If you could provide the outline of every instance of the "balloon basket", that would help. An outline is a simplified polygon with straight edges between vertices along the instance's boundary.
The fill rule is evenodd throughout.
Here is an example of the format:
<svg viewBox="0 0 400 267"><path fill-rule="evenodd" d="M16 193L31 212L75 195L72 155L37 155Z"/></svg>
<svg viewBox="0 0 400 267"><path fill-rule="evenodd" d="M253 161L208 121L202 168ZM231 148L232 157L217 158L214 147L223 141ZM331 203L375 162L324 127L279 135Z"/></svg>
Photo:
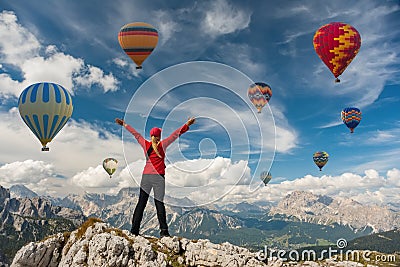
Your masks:
<svg viewBox="0 0 400 267"><path fill-rule="evenodd" d="M335 83L340 83L340 79L336 78L335 81Z"/></svg>
<svg viewBox="0 0 400 267"><path fill-rule="evenodd" d="M49 151L49 147L42 147L41 151Z"/></svg>
<svg viewBox="0 0 400 267"><path fill-rule="evenodd" d="M137 66L136 69L142 69L142 66Z"/></svg>

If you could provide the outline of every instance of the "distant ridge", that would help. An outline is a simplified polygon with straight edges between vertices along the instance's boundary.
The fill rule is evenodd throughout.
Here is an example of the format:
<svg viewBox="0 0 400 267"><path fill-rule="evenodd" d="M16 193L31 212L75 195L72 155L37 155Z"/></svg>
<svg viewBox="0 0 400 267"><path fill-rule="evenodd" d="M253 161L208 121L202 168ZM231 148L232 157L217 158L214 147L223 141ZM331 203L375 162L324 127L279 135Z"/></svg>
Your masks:
<svg viewBox="0 0 400 267"><path fill-rule="evenodd" d="M16 184L18 185L12 185L9 189L11 198L29 198L38 197L38 193L37 195L36 193L25 186L20 184Z"/></svg>
<svg viewBox="0 0 400 267"><path fill-rule="evenodd" d="M361 250L366 250L377 251L390 254L395 253L400 254L400 229L395 229L390 231L372 234L370 235L356 238L350 241L347 247L349 249L356 250L354 249Z"/></svg>

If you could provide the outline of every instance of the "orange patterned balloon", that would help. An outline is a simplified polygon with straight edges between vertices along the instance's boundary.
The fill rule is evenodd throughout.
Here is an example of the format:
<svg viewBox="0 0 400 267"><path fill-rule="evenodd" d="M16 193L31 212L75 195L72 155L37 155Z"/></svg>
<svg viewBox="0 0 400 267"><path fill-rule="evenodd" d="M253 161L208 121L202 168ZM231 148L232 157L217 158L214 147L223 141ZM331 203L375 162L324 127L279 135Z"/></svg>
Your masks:
<svg viewBox="0 0 400 267"><path fill-rule="evenodd" d="M361 45L361 38L359 32L353 27L351 25L339 22L334 22L323 26L316 31L313 40L314 48L317 54L330 70L336 78L335 82L340 82L337 76L341 75L357 54Z"/></svg>
<svg viewBox="0 0 400 267"><path fill-rule="evenodd" d="M138 69L142 69L142 64L151 53L152 53L156 46L158 41L158 33L156 29L151 25L147 23L139 22L125 24L120 30L118 37L119 42L121 47L125 52L136 64Z"/></svg>
<svg viewBox="0 0 400 267"><path fill-rule="evenodd" d="M272 91L271 87L267 84L262 82L258 82L253 84L248 88L248 96L250 100L257 109L259 114L260 113L261 113L262 108L268 103L272 96Z"/></svg>

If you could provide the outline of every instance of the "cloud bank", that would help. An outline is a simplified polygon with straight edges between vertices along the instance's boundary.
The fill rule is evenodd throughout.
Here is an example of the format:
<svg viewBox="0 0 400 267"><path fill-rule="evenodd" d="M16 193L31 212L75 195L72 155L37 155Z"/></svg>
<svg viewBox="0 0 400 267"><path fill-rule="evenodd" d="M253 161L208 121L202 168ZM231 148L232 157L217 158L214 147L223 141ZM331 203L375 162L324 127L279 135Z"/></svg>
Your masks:
<svg viewBox="0 0 400 267"><path fill-rule="evenodd" d="M46 45L41 43L35 35L19 23L15 13L11 11L2 11L0 14L0 59L3 64L3 71L0 75L0 96L4 97L8 97L12 96L19 97L22 90L31 84L44 81L57 83L63 86L72 93L76 92L80 88L85 88L89 89L96 84L103 92L114 91L118 90L118 81L111 73L105 74L103 70L99 68L86 63L82 58L77 58L60 51L53 45Z"/></svg>

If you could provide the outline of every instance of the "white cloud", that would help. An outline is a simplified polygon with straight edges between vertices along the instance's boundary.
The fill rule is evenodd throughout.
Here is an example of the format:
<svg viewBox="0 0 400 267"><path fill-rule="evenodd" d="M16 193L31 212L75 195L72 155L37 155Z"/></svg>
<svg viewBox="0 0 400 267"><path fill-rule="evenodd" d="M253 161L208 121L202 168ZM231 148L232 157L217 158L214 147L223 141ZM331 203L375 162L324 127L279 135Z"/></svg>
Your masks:
<svg viewBox="0 0 400 267"><path fill-rule="evenodd" d="M400 133L400 128L392 128L394 129L382 130L376 130L375 132L369 133L368 132L369 137L365 139L365 143L370 145L373 144L380 144L384 143L389 144L399 143L400 141L398 137L399 137Z"/></svg>
<svg viewBox="0 0 400 267"><path fill-rule="evenodd" d="M252 77L263 77L267 71L271 71L265 63L265 61L258 61L257 56L261 51L255 47L251 47L249 44L243 43L240 44L236 43L225 43L218 46L218 54L220 59L227 64L231 66L240 66L240 69L246 70L246 73L251 73Z"/></svg>
<svg viewBox="0 0 400 267"><path fill-rule="evenodd" d="M117 90L118 80L111 74L104 74L104 71L96 67L85 64L84 60L58 51L57 47L50 45L46 46L40 43L36 36L27 29L18 23L18 19L14 13L10 11L4 11L0 13L0 58L2 62L14 66L20 70L24 80L18 81L8 73L3 73L0 77L0 84L5 86L0 88L0 94L3 96L13 95L18 97L23 89L33 83L45 81L58 83L71 92L78 90L74 83L76 80L78 85L83 85L89 88L93 85L96 84L103 88L104 92ZM42 55L40 51L44 51Z"/></svg>
<svg viewBox="0 0 400 267"><path fill-rule="evenodd" d="M388 184L393 185L395 187L400 187L400 170L395 168L390 170L387 173L387 180Z"/></svg>
<svg viewBox="0 0 400 267"><path fill-rule="evenodd" d="M39 56L31 58L25 61L19 66L24 74L25 79L22 84L26 87L30 84L46 81L47 82L53 82L61 85L70 92L74 92L77 88L73 87L73 75L77 74L84 65L83 59L77 59L69 55L62 53L56 53L47 58ZM20 92L15 92L15 96L19 96Z"/></svg>
<svg viewBox="0 0 400 267"><path fill-rule="evenodd" d="M166 43L170 38L172 38L175 33L181 31L182 27L177 23L176 23L168 12L162 10L158 10L154 12L154 16L158 19L159 23L157 24L157 28L159 33L159 37L160 45L162 45Z"/></svg>
<svg viewBox="0 0 400 267"><path fill-rule="evenodd" d="M130 186L135 186L135 187L140 185L142 174L145 165L145 161L144 159L141 159L131 162L118 173L117 172L118 177L116 177L120 180L119 184L121 188L127 187Z"/></svg>
<svg viewBox="0 0 400 267"><path fill-rule="evenodd" d="M224 195L228 195L231 200L235 197L229 193L237 187L245 184L246 190L241 193L244 194L248 193L249 189L248 185L250 181L250 169L245 161L232 162L232 160L228 158L217 157L213 159L200 159L180 161L167 166L166 173L166 194L178 197L187 197L195 202L199 205L209 204L220 200Z"/></svg>
<svg viewBox="0 0 400 267"><path fill-rule="evenodd" d="M53 165L42 161L26 160L22 162L18 161L14 162L5 164L0 167L1 184L11 185L14 183L20 183L24 184L29 183L36 183L45 178L54 177L55 175L55 171Z"/></svg>
<svg viewBox="0 0 400 267"><path fill-rule="evenodd" d="M118 58L113 59L112 62L119 68L119 72L121 72L127 79L131 79L134 77L140 77L141 71L141 70L136 69L136 65L126 54L126 59ZM114 91L116 90L111 90Z"/></svg>
<svg viewBox="0 0 400 267"><path fill-rule="evenodd" d="M247 165L247 162L243 161L236 162L234 163L228 158L217 157L212 159L197 159L177 162L168 166L166 170L166 174L168 177L168 182L171 186L184 187L204 187L212 185L213 186L222 184L223 185L227 184L232 185L236 184L240 181L242 184L244 180L249 180L249 176L250 170Z"/></svg>
<svg viewBox="0 0 400 267"><path fill-rule="evenodd" d="M17 23L17 18L12 11L4 11L0 13L0 57L3 63L12 63L16 65L20 65L27 59L37 56L39 52L41 46L39 42L35 36L26 29Z"/></svg>
<svg viewBox="0 0 400 267"><path fill-rule="evenodd" d="M129 64L127 60L119 58L116 58L112 60L113 62L113 63L122 68L127 66Z"/></svg>
<svg viewBox="0 0 400 267"><path fill-rule="evenodd" d="M310 8L302 4L298 5L298 3L297 2L293 2L295 3L294 6L289 6L279 7L274 10L274 12L271 12L274 17L279 18L290 18L294 16L298 16L304 14L309 15L311 12Z"/></svg>
<svg viewBox="0 0 400 267"><path fill-rule="evenodd" d="M68 188L69 192L76 192L73 187L74 186L69 185L66 179L59 176L53 164L39 160L33 160L29 159L24 161L17 161L5 164L0 167L0 184L5 187L10 187L15 184L22 184L40 195L63 196L66 192L65 188Z"/></svg>
<svg viewBox="0 0 400 267"><path fill-rule="evenodd" d="M242 30L248 27L251 17L251 13L247 11L238 9L238 8L231 5L225 0L217 0L212 2L211 6L206 12L203 24L203 30L206 34L213 35L220 35L232 33L239 30Z"/></svg>
<svg viewBox="0 0 400 267"><path fill-rule="evenodd" d="M102 165L98 165L97 167L89 167L88 169L78 173L71 178L71 182L83 188L102 188L106 187L107 188L116 186L115 185L115 179L109 177L108 173L106 173Z"/></svg>
<svg viewBox="0 0 400 267"><path fill-rule="evenodd" d="M364 176L352 173L344 173L338 176L325 175L318 177L310 175L290 181L285 181L278 184L268 184L267 188L262 188L255 193L253 201L261 200L265 200L277 202L281 200L284 196L294 191L308 191L317 194L332 196L333 197L338 196L347 198L351 198L365 204L375 204L384 206L389 203L397 205L400 209L400 200L398 196L399 185L400 173L399 169L392 169L386 172L386 177L380 176L378 172L374 169L364 170Z"/></svg>
<svg viewBox="0 0 400 267"><path fill-rule="evenodd" d="M10 97L10 96L18 94L19 97L19 91L20 93L23 89L18 81L13 80L9 75L5 73L1 73L0 76L0 96L6 98Z"/></svg>
<svg viewBox="0 0 400 267"><path fill-rule="evenodd" d="M328 128L336 126L343 124L343 122L340 118L336 120L323 125L318 126L317 128Z"/></svg>
<svg viewBox="0 0 400 267"><path fill-rule="evenodd" d="M84 75L83 73L79 76L74 79L78 85L82 85L86 87L89 87L94 84L97 84L101 86L105 92L118 90L117 86L118 82L112 74L105 75L103 70L100 69L100 68L88 65L86 68L86 72Z"/></svg>

